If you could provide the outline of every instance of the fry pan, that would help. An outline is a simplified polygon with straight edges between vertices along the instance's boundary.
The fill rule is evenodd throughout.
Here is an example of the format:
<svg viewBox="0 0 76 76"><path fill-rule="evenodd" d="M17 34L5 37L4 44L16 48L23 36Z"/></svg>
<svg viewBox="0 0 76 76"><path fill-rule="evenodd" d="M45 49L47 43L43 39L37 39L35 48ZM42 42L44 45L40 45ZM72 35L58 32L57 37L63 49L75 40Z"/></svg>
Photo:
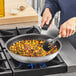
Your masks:
<svg viewBox="0 0 76 76"><path fill-rule="evenodd" d="M51 39L53 38L46 35L36 34L24 34L22 35L16 36L8 40L5 45L8 52L10 54L12 58L20 62L25 63L34 63L47 62L55 58L60 51L62 47L62 45L60 41L61 40L57 40L55 44L56 45L58 50L56 50L58 51L53 54L47 55L48 56L34 57L29 57L17 55L13 53L9 50L9 48L12 44L22 40L28 40L26 39L34 40L32 39L38 40L42 40Z"/></svg>

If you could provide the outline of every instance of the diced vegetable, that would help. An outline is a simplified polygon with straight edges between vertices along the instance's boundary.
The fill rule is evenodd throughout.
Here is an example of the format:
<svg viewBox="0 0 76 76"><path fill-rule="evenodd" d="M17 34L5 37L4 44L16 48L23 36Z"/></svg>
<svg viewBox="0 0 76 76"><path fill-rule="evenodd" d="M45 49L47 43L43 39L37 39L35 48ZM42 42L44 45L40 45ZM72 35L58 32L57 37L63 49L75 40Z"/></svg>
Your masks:
<svg viewBox="0 0 76 76"><path fill-rule="evenodd" d="M23 56L32 57L37 57L49 55L54 53L57 52L58 48L57 50L56 44L54 47L53 45L53 48L48 51L45 51L43 48L43 43L46 41L44 40L21 40L23 41L19 41L13 44L11 44L13 45L9 47L9 50L13 53ZM51 44L50 43L50 45L51 45Z"/></svg>

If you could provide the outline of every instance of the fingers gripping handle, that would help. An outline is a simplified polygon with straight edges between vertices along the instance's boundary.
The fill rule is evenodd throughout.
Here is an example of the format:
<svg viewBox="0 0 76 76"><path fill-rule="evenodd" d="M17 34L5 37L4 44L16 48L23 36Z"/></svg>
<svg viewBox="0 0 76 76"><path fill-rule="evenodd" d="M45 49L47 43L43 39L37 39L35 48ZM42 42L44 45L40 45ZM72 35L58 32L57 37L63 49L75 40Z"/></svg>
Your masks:
<svg viewBox="0 0 76 76"><path fill-rule="evenodd" d="M47 30L50 25L52 21L52 18L47 26L46 22L42 28L43 30Z"/></svg>

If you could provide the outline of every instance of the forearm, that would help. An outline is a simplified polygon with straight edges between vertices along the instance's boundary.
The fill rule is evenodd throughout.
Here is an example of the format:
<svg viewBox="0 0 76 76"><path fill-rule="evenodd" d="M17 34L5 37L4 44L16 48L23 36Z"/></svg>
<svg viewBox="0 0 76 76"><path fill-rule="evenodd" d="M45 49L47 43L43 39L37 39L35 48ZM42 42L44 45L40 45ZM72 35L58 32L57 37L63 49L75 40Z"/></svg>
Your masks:
<svg viewBox="0 0 76 76"><path fill-rule="evenodd" d="M75 24L76 26L76 17L73 17L72 20Z"/></svg>
<svg viewBox="0 0 76 76"><path fill-rule="evenodd" d="M44 9L42 13L43 15L43 13L45 9L45 8L49 8L52 14L53 17L56 13L56 12L60 10L60 8L58 4L57 0L46 0L45 3Z"/></svg>
<svg viewBox="0 0 76 76"><path fill-rule="evenodd" d="M76 17L73 17L68 20L68 21L72 22L75 26L76 24Z"/></svg>

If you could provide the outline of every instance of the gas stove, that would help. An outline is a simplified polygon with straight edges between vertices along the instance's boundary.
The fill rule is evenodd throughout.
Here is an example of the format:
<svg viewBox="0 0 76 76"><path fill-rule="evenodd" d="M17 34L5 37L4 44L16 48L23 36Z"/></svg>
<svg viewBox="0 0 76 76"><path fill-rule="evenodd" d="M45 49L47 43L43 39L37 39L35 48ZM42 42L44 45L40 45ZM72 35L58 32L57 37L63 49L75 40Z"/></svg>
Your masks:
<svg viewBox="0 0 76 76"><path fill-rule="evenodd" d="M16 27L15 29L1 30L0 31L0 75L3 76L40 76L52 74L64 73L67 72L67 66L65 62L63 60L59 54L58 54L56 58L55 58L51 61L43 63L33 64L31 64L27 63L29 64L21 63L15 60L10 56L5 47L5 42L9 39L15 36L23 34L35 33L40 34L40 29L39 28L35 26L31 26L31 27L22 28L18 28Z"/></svg>

